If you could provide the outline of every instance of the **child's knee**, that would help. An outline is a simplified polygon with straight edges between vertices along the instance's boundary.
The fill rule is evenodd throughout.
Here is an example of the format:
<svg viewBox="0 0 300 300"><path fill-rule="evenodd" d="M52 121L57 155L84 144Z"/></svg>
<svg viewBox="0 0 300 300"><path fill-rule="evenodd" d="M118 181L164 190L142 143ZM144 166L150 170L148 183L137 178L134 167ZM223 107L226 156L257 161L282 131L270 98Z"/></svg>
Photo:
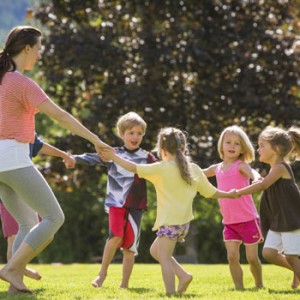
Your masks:
<svg viewBox="0 0 300 300"><path fill-rule="evenodd" d="M274 256L274 254L272 250L265 248L262 250L262 255L265 260L269 262L273 260L272 259Z"/></svg>

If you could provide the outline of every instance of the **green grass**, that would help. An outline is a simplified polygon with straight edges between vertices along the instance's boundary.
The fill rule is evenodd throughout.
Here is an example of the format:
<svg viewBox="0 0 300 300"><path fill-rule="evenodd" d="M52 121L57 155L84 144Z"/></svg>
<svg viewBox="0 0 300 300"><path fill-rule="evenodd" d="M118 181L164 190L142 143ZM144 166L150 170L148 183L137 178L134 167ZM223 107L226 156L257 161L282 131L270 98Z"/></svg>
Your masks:
<svg viewBox="0 0 300 300"><path fill-rule="evenodd" d="M91 282L96 276L99 270L99 265L93 264L73 264L71 265L30 265L43 275L43 279L40 281L25 279L27 286L35 291L34 295L8 295L6 292L8 284L2 281L0 283L0 299L41 299L50 300L54 299L65 300L98 299L118 299L123 300L128 299L141 299L145 300L152 299L207 299L211 300L216 299L244 300L263 299L300 299L300 290L292 290L290 286L292 279L292 272L279 267L268 265L263 265L263 273L265 288L260 290L255 290L253 280L248 265L243 265L244 275L245 291L234 291L231 279L227 265L184 265L185 269L193 274L194 278L186 294L169 297L165 296L160 267L158 264L136 264L133 271L130 284L131 287L127 290L119 289L122 268L120 264L112 264L109 269L109 273L105 282L101 289L96 289L91 286Z"/></svg>

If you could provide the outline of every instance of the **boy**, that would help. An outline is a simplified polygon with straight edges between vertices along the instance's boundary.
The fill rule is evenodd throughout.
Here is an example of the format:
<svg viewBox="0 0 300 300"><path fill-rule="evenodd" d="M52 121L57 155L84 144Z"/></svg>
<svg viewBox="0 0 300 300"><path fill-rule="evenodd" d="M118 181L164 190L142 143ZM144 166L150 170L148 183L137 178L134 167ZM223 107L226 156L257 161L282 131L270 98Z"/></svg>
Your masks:
<svg viewBox="0 0 300 300"><path fill-rule="evenodd" d="M109 237L106 242L104 249L101 268L99 274L91 284L95 287L100 289L107 275L108 268L118 248L123 248L123 274L120 288L128 288L130 276L132 271L139 243L141 227L141 219L143 211L147 208L147 202L146 183L144 179L140 179L137 175L127 171L116 164L112 160L107 162L103 160L96 154L85 154L81 155L74 155L76 163L90 165L100 164L108 167L108 178L106 195L105 200L105 207L109 214ZM141 143L147 127L146 123L139 115L134 112L129 112L119 118L116 125L119 137L123 140L124 146L115 148L117 154L135 163L140 164L153 163L156 159L152 154L140 148Z"/></svg>

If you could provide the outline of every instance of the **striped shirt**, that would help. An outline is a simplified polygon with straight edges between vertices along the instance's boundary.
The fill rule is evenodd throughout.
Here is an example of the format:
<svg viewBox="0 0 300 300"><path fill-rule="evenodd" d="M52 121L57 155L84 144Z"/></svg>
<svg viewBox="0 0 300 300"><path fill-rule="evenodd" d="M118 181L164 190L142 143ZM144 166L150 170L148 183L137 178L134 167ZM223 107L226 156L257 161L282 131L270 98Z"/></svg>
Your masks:
<svg viewBox="0 0 300 300"><path fill-rule="evenodd" d="M48 99L48 97L42 89L31 79L18 72L6 72L2 80L2 84L0 86L0 140L11 139L24 143L31 143L34 141L35 131L35 115L38 111L37 107L42 103Z"/></svg>

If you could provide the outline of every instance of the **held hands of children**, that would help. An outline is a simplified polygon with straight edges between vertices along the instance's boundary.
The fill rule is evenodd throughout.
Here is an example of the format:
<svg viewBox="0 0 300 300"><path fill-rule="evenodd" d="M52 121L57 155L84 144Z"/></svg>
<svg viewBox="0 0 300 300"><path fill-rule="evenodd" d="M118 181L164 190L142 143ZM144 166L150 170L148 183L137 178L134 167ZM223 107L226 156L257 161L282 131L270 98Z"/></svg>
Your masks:
<svg viewBox="0 0 300 300"><path fill-rule="evenodd" d="M111 147L107 148L102 148L100 152L98 152L99 155L102 160L107 161L113 160L114 156L115 158L116 152L115 154L115 149L114 149Z"/></svg>

